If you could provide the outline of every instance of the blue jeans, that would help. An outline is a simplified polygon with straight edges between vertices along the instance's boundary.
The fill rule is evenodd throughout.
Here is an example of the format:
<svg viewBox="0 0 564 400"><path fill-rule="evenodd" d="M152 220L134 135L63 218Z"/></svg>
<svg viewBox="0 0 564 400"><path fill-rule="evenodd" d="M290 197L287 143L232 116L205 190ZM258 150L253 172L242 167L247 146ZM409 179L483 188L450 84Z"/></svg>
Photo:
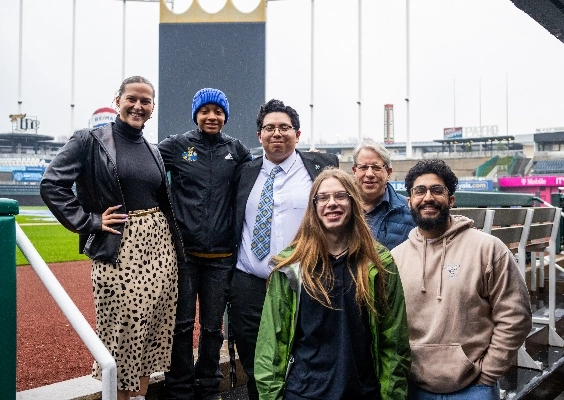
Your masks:
<svg viewBox="0 0 564 400"><path fill-rule="evenodd" d="M472 384L458 391L449 393L442 393L444 394L428 392L410 381L408 392L408 400L500 400L500 387L498 381L494 386L490 386L482 384Z"/></svg>
<svg viewBox="0 0 564 400"><path fill-rule="evenodd" d="M165 373L165 391L167 400L182 400L205 399L213 398L218 395L220 382L223 377L219 369L220 349L224 340L223 331L223 316L226 305L228 289L232 275L232 257L220 258L204 258L188 255L186 263L180 262L178 275L178 299L175 330L174 331L170 371ZM198 298L200 330L197 361L194 366L193 347L193 334L196 312L196 300Z"/></svg>

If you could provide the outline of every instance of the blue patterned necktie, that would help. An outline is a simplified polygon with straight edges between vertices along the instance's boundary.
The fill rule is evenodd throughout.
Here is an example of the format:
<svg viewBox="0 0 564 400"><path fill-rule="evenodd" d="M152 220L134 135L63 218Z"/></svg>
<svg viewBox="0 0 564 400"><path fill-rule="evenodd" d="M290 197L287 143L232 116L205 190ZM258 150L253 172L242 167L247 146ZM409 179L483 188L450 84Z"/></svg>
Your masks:
<svg viewBox="0 0 564 400"><path fill-rule="evenodd" d="M282 170L280 166L276 166L271 171L268 178L265 183L262 190L255 222L251 244L251 249L258 259L261 260L270 252L270 244L271 226L273 210L273 188L274 178L277 173Z"/></svg>

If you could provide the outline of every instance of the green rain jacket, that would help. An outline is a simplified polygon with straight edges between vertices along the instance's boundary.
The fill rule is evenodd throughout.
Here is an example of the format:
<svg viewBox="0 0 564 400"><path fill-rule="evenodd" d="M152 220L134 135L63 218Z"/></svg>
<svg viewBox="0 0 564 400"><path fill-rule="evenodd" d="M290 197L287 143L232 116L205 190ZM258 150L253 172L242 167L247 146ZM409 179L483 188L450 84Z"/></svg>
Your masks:
<svg viewBox="0 0 564 400"><path fill-rule="evenodd" d="M282 268L271 276L262 314L255 355L254 373L260 400L283 399L286 377L292 362L292 348L300 298L301 279L299 271L299 262ZM371 313L369 320L373 338L372 346L375 371L380 383L380 392L383 400L394 399L407 399L407 378L411 362L404 294L399 274L395 263L388 249L378 243L377 250L387 274L386 279L386 294L388 301L388 309L377 308L380 318ZM375 282L378 269L371 263L369 277L372 298L374 298ZM287 248L280 253L280 257L287 258L292 254L294 248Z"/></svg>

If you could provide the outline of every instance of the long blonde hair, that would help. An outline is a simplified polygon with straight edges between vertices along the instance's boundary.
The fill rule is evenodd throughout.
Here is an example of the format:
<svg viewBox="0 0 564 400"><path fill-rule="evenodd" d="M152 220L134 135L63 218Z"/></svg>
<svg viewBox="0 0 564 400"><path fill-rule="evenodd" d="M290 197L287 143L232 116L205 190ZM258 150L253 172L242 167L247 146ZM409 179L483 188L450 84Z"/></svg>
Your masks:
<svg viewBox="0 0 564 400"><path fill-rule="evenodd" d="M294 247L294 251L286 260L276 256L273 260L276 265L272 272L296 262L300 263L303 286L309 295L326 307L333 308L329 295L334 283L334 273L328 255L328 246L325 234L325 230L318 216L314 199L322 182L327 179L332 178L338 179L350 195L352 215L348 225L348 251L347 266L356 285L355 299L358 306L364 306L370 311L378 314L374 302L385 306L386 302L385 289L385 272L375 246L375 242L366 223L359 192L351 176L342 170L332 167L328 167L322 171L313 183L304 217L295 237L290 245ZM369 263L374 264L378 270L377 279L377 284L374 290L376 298L372 298L369 286ZM355 260L357 265L356 274L352 273L350 260ZM320 272L315 270L320 258L322 263Z"/></svg>

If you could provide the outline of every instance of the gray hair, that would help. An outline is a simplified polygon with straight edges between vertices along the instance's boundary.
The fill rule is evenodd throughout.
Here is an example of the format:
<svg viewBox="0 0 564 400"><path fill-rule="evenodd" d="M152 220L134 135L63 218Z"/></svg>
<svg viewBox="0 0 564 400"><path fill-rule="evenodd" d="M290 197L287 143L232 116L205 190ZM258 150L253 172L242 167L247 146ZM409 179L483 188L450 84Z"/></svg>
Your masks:
<svg viewBox="0 0 564 400"><path fill-rule="evenodd" d="M357 163L358 153L363 149L368 149L373 151L377 153L387 167L391 169L391 158L390 154L386 148L381 144L371 140L365 139L361 143L357 145L353 151L353 162L356 167Z"/></svg>

